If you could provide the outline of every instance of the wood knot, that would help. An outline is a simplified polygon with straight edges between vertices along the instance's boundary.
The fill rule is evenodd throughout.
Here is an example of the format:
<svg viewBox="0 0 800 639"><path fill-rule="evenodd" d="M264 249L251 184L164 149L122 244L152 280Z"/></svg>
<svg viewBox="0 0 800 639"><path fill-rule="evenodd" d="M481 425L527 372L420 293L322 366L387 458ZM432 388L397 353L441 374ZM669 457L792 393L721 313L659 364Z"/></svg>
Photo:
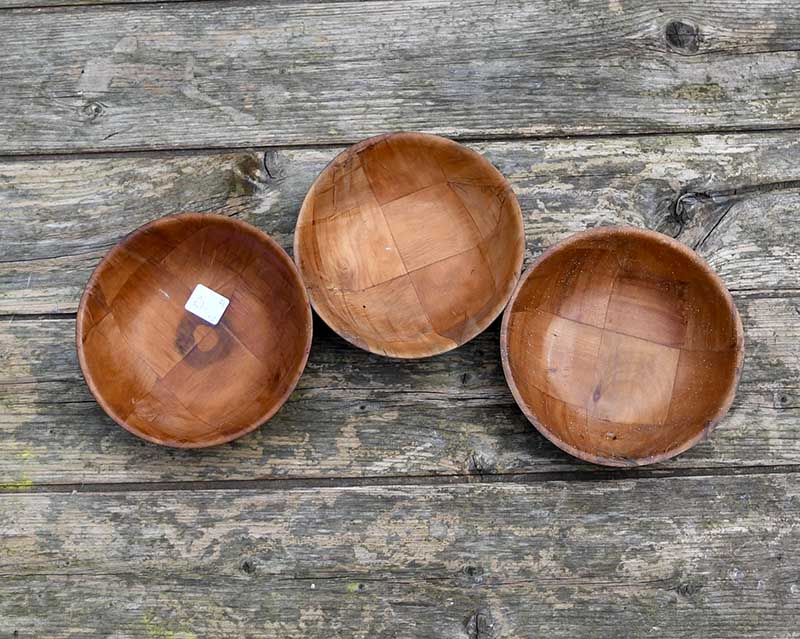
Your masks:
<svg viewBox="0 0 800 639"><path fill-rule="evenodd" d="M246 155L237 159L230 174L228 186L228 197L252 196L255 193L261 182L261 176L260 174L262 166L258 159L252 155Z"/></svg>
<svg viewBox="0 0 800 639"><path fill-rule="evenodd" d="M482 608L477 610L466 619L465 624L466 633L469 639L490 639L496 636L495 625L495 621L488 610Z"/></svg>
<svg viewBox="0 0 800 639"><path fill-rule="evenodd" d="M787 393L779 391L773 394L773 407L777 409L783 409L794 408L793 403Z"/></svg>
<svg viewBox="0 0 800 639"><path fill-rule="evenodd" d="M80 109L80 115L82 120L86 122L93 122L102 117L106 112L107 106L98 101L90 101L82 106Z"/></svg>
<svg viewBox="0 0 800 639"><path fill-rule="evenodd" d="M679 20L669 22L665 29L665 35L668 45L673 49L681 53L695 53L698 51L700 42L702 38L697 27Z"/></svg>
<svg viewBox="0 0 800 639"><path fill-rule="evenodd" d="M241 569L244 573L249 574L253 574L256 569L254 564L249 560L244 560L241 565Z"/></svg>
<svg viewBox="0 0 800 639"><path fill-rule="evenodd" d="M495 464L490 460L478 453L474 451L467 456L466 464L468 473L472 474L483 475L484 473L491 472L495 469Z"/></svg>
<svg viewBox="0 0 800 639"><path fill-rule="evenodd" d="M468 579L470 581L476 584L482 583L483 581L484 570L482 568L471 565L468 565L463 568L463 573Z"/></svg>
<svg viewBox="0 0 800 639"><path fill-rule="evenodd" d="M365 589L365 584L357 582L351 582L346 585L346 589L347 593L352 594L363 592Z"/></svg>
<svg viewBox="0 0 800 639"><path fill-rule="evenodd" d="M669 206L667 214L658 227L659 231L669 235L674 238L678 238L681 234L686 226L692 219L694 215L692 205L697 201L697 195L690 192L680 194Z"/></svg>
<svg viewBox="0 0 800 639"><path fill-rule="evenodd" d="M698 583L687 582L678 584L676 591L680 596L688 598L692 597L696 594L702 589L702 585Z"/></svg>
<svg viewBox="0 0 800 639"><path fill-rule="evenodd" d="M279 167L279 159L277 153L274 151L265 151L262 158L263 167L267 177L270 179L276 179L278 176L278 172L276 168L271 169L270 167Z"/></svg>

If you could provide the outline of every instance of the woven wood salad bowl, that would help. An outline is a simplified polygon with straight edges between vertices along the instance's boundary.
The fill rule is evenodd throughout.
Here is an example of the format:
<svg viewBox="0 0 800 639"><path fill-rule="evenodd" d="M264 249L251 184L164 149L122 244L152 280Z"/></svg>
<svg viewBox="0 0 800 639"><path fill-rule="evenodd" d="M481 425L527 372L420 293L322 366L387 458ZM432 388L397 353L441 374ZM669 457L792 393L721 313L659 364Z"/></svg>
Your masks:
<svg viewBox="0 0 800 639"><path fill-rule="evenodd" d="M667 459L690 448L713 430L732 403L742 364L744 347L742 323L731 297L721 280L696 253L665 235L634 228L602 228L577 234L546 251L524 274L504 314L501 335L501 354L506 378L522 411L543 435L572 455L594 463L614 466L643 465Z"/></svg>
<svg viewBox="0 0 800 639"><path fill-rule="evenodd" d="M481 155L445 138L418 133L395 133L368 139L344 151L323 170L305 198L296 226L294 255L315 309L327 324L348 341L371 352L398 358L418 358L434 355L459 346L483 331L502 311L521 272L525 241L520 207L507 180Z"/></svg>
<svg viewBox="0 0 800 639"><path fill-rule="evenodd" d="M108 253L91 276L79 305L77 320L77 347L80 365L89 388L100 405L117 423L145 440L174 447L204 447L224 443L255 429L279 409L295 387L307 360L312 336L311 311L305 289L290 258L272 238L246 223L219 215L190 213L160 219L135 230ZM198 283L230 300L216 326L183 308Z"/></svg>

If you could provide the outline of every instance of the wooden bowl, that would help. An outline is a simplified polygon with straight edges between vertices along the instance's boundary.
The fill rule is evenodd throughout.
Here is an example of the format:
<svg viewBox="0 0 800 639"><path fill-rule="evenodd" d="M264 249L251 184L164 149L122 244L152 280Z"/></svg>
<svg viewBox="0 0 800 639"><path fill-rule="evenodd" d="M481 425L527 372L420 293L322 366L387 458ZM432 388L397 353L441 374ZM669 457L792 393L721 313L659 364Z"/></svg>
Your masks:
<svg viewBox="0 0 800 639"><path fill-rule="evenodd" d="M316 311L333 330L356 346L378 354L400 358L420 358L445 352L470 340L486 328L503 310L520 275L524 250L524 233L520 208L508 181L483 156L446 138L418 133L394 133L368 139L344 151L323 170L306 196L296 225L294 255Z"/></svg>
<svg viewBox="0 0 800 639"><path fill-rule="evenodd" d="M662 461L687 450L710 433L731 406L743 359L743 331L738 312L722 281L698 255L680 243L659 233L632 228L602 228L580 233L546 251L524 274L504 315L501 332L501 353L505 374L513 395L527 417L544 436L572 455L594 463L613 466L642 465Z"/></svg>
<svg viewBox="0 0 800 639"><path fill-rule="evenodd" d="M183 448L212 446L230 441L258 427L279 409L293 390L306 364L312 337L312 318L306 291L290 258L271 237L246 223L218 215L189 213L157 220L134 231L107 254L91 276L79 305L77 320L77 348L80 365L91 392L110 417L133 434L159 444ZM231 300L218 324L214 326L183 308L198 282Z"/></svg>

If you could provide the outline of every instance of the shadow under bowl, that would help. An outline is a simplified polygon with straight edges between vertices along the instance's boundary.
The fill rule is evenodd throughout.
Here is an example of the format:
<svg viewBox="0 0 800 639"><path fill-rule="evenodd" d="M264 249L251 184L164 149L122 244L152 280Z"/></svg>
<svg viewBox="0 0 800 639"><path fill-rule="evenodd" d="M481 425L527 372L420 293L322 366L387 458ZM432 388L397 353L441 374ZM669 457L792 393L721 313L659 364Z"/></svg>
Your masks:
<svg viewBox="0 0 800 639"><path fill-rule="evenodd" d="M312 337L312 318L306 291L290 258L274 240L249 224L220 215L189 213L159 219L134 231L111 250L94 270L81 299L77 316L77 348L80 365L91 392L112 419L137 436L157 444L186 448L220 445L248 433L270 418L288 398L306 365ZM183 309L197 283L205 285L231 301L216 326Z"/></svg>
<svg viewBox="0 0 800 639"><path fill-rule="evenodd" d="M695 252L674 240L658 233L634 228L600 228L576 234L545 252L523 275L504 314L501 332L501 353L505 375L514 396L526 416L542 434L568 453L592 463L613 466L643 465L665 460L690 448L711 432L732 404L742 364L744 343L741 321L731 297L721 280Z"/></svg>
<svg viewBox="0 0 800 639"><path fill-rule="evenodd" d="M419 133L394 133L371 138L345 150L322 171L304 200L295 231L294 256L316 311L335 332L356 346L378 354L399 358L422 358L447 351L469 341L492 323L506 304L520 275L524 250L524 232L520 208L508 181L489 161L476 152L445 138Z"/></svg>

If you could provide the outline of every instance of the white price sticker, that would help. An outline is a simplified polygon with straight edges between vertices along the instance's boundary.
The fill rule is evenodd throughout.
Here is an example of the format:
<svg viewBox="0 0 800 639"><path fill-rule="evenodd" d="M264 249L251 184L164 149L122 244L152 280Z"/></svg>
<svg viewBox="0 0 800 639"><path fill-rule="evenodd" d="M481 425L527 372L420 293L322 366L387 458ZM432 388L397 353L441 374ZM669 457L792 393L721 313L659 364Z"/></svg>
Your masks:
<svg viewBox="0 0 800 639"><path fill-rule="evenodd" d="M229 304L230 300L211 289L201 284L197 284L185 305L185 309L209 323L216 326Z"/></svg>

